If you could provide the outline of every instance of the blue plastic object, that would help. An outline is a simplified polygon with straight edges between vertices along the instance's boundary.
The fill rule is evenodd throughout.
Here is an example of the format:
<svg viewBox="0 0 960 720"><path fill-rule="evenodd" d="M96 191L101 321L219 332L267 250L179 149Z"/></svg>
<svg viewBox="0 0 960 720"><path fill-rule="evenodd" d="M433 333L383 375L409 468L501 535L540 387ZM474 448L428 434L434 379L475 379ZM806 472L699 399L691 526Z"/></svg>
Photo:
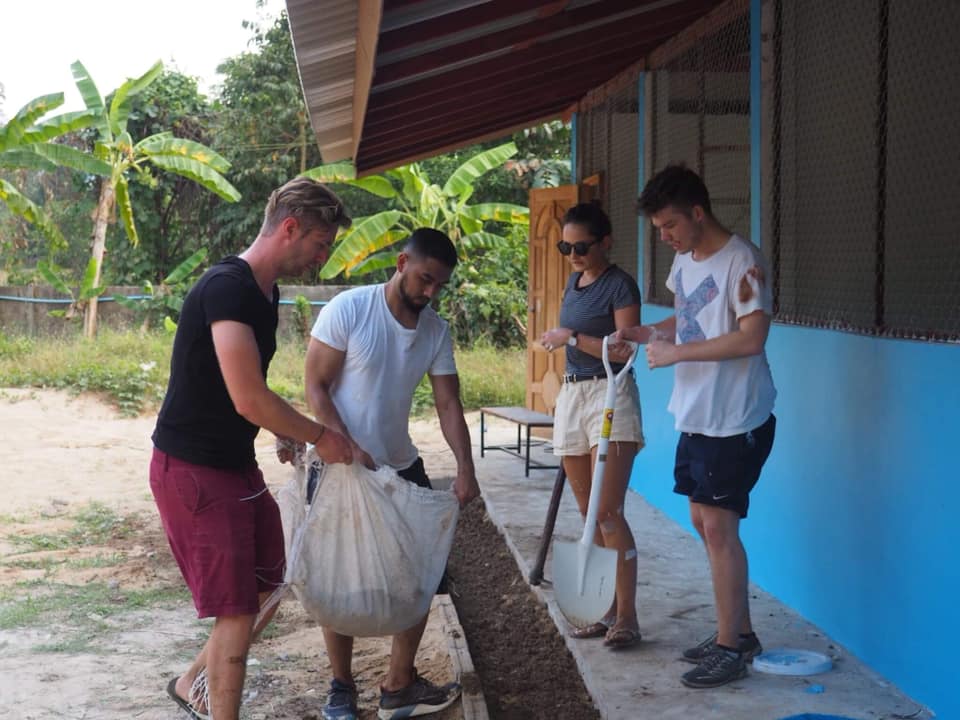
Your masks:
<svg viewBox="0 0 960 720"><path fill-rule="evenodd" d="M814 714L804 713L806 714L795 715L778 719L781 720L859 720L856 718L851 718L846 716L842 716L818 714Z"/></svg>

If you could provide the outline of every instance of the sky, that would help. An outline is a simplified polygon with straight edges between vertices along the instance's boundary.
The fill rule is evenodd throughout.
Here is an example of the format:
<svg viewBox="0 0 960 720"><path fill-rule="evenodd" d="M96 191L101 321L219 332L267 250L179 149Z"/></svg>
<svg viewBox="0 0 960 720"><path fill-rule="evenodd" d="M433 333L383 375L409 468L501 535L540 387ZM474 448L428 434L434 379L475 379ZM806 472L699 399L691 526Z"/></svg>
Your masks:
<svg viewBox="0 0 960 720"><path fill-rule="evenodd" d="M66 101L55 113L84 109L69 66L80 59L105 97L128 77L139 77L156 61L198 79L201 92L208 93L223 78L214 72L223 59L244 52L253 32L242 27L243 20L268 20L277 17L284 7L284 0L268 0L258 9L256 0L164 0L158 3L141 0L2 0L3 10L0 19L0 82L4 87L5 100L0 105L0 115L9 118L34 97L64 91Z"/></svg>

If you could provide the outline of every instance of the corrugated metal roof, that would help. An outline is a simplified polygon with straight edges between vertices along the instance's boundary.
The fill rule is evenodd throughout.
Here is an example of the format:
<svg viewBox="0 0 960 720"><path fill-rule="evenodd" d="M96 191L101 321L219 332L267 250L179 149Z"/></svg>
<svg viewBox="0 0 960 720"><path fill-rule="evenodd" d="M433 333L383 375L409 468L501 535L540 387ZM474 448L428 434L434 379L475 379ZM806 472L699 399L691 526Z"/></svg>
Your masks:
<svg viewBox="0 0 960 720"><path fill-rule="evenodd" d="M309 113L326 162L353 156L359 172L389 167L564 114L589 92L640 60L722 2L712 0L383 0L375 27L370 27L372 11L363 2L286 0ZM368 33L375 32L376 50L365 66L356 61L357 37L363 35L365 25ZM356 92L369 83L369 93Z"/></svg>

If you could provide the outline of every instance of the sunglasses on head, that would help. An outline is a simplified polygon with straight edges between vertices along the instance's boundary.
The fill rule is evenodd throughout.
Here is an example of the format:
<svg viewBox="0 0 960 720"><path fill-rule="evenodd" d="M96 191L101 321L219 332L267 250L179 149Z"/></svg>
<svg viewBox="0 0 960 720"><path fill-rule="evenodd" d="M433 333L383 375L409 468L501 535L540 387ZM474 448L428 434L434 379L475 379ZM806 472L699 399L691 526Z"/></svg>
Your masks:
<svg viewBox="0 0 960 720"><path fill-rule="evenodd" d="M557 248L562 255L567 256L574 252L578 256L583 256L587 255L591 246L601 242L598 240L594 240L590 241L579 241L573 244L563 241L559 241L557 244Z"/></svg>

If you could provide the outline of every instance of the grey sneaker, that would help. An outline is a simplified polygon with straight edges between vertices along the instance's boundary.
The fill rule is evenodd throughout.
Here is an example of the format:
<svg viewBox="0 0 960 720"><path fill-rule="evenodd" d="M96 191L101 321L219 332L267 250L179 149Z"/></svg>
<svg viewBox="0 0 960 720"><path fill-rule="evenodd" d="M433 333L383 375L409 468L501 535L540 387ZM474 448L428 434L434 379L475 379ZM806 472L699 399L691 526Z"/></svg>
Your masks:
<svg viewBox="0 0 960 720"><path fill-rule="evenodd" d="M421 716L440 711L452 704L459 696L461 689L460 684L456 682L438 686L417 675L412 684L397 691L392 692L381 689L378 716L379 720L391 720Z"/></svg>
<svg viewBox="0 0 960 720"><path fill-rule="evenodd" d="M710 654L716 649L717 633L714 633L697 645L691 648L684 650L680 659L693 664L699 664L706 656ZM749 663L753 661L753 658L762 653L762 647L755 633L751 638L741 638L739 644L738 648L742 655L745 662Z"/></svg>
<svg viewBox="0 0 960 720"><path fill-rule="evenodd" d="M682 675L681 680L684 685L694 688L714 688L745 677L748 671L743 655L719 648L709 654L693 669Z"/></svg>
<svg viewBox="0 0 960 720"><path fill-rule="evenodd" d="M327 694L327 702L322 709L322 720L358 720L357 695L356 685L349 685L333 678Z"/></svg>

